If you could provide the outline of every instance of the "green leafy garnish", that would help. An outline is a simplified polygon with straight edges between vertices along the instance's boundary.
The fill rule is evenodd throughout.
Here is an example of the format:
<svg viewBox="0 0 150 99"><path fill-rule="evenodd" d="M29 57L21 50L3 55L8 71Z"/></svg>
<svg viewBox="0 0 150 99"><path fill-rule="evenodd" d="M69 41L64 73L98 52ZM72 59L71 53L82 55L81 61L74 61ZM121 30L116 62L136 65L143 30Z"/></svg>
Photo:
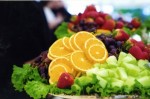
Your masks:
<svg viewBox="0 0 150 99"><path fill-rule="evenodd" d="M66 22L63 22L56 30L54 33L56 35L57 39L61 38L66 36L69 37L73 34L72 33L68 33L68 26Z"/></svg>
<svg viewBox="0 0 150 99"><path fill-rule="evenodd" d="M41 76L40 75L37 67L33 67L29 64L24 64L23 67L19 67L15 65L14 64L13 71L11 79L13 85L15 89L16 90L20 92L22 91L26 91L29 96L35 98L33 99L45 98L49 91L49 85L45 85L47 84L47 81L45 79L41 78Z"/></svg>
<svg viewBox="0 0 150 99"><path fill-rule="evenodd" d="M31 97L35 99L45 98L48 93L52 94L56 94L79 95L88 95L97 94L102 97L116 95L120 95L118 94L125 95L132 95L136 94L140 96L144 99L146 98L144 97L150 97L150 71L148 67L150 63L146 60L137 60L130 54L126 54L128 53L120 52L119 56L117 60L116 57L112 56L108 57L106 61L106 63L102 64L98 63L93 65L95 66L94 67L88 70L85 74L80 77L76 77L74 81L74 84L70 87L72 88L61 89L57 87L57 83L51 84L50 84L45 80L41 78L37 67L32 67L32 66L28 64L24 64L23 67L20 67L14 66L13 71L12 78L12 82L17 91L23 91L23 90Z"/></svg>
<svg viewBox="0 0 150 99"><path fill-rule="evenodd" d="M28 81L25 86L24 88L26 92L29 96L34 98L35 99L40 99L43 98L41 99L45 98L48 93L50 89L50 86L43 83L39 81Z"/></svg>
<svg viewBox="0 0 150 99"><path fill-rule="evenodd" d="M32 70L29 64L26 64L22 67L17 67L15 64L13 68L13 73L11 79L12 82L16 90L21 91L23 91L24 86L29 78L30 74L32 71Z"/></svg>

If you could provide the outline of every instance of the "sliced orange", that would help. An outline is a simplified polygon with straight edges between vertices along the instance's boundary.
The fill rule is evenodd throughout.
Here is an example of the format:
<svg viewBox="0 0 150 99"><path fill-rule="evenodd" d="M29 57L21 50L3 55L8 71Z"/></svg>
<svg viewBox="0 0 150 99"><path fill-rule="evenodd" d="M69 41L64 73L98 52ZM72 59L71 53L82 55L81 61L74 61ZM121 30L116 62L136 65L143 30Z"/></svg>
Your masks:
<svg viewBox="0 0 150 99"><path fill-rule="evenodd" d="M84 46L85 50L88 50L91 45L95 44L99 44L105 47L104 43L100 40L96 38L90 38L85 42Z"/></svg>
<svg viewBox="0 0 150 99"><path fill-rule="evenodd" d="M95 61L93 62L97 62L104 63L105 62L108 56L108 53L106 48L102 45L98 44L94 44L93 46L92 44L86 52L86 55L89 59Z"/></svg>
<svg viewBox="0 0 150 99"><path fill-rule="evenodd" d="M55 65L53 65L53 66L48 68L48 73L50 76L52 68L56 66L64 66L68 73L69 72L71 75L73 73L72 70L73 72L72 68L69 68L71 67L63 63L59 63Z"/></svg>
<svg viewBox="0 0 150 99"><path fill-rule="evenodd" d="M88 40L90 38L95 38L95 37L92 33L84 31L81 31L75 34L77 35L74 36L74 40L73 43L76 47L78 49L83 50L81 49L85 46L83 46L86 40Z"/></svg>
<svg viewBox="0 0 150 99"><path fill-rule="evenodd" d="M73 51L77 50L79 49L75 46L73 40L74 42L74 38L76 34L75 34L71 36L69 42L70 46Z"/></svg>
<svg viewBox="0 0 150 99"><path fill-rule="evenodd" d="M86 57L83 51L77 50L79 51L74 51L71 55L70 60L76 70L79 71L85 72L89 69L93 67L93 63L90 62Z"/></svg>
<svg viewBox="0 0 150 99"><path fill-rule="evenodd" d="M72 50L70 45L69 42L70 38L68 37L63 37L62 42L63 40L63 45L64 45L66 49L71 50Z"/></svg>
<svg viewBox="0 0 150 99"><path fill-rule="evenodd" d="M71 70L73 67L71 63L68 58L64 57L59 57L57 58L56 58L51 62L49 66L49 70L55 66L56 65L60 64L67 65L67 68L68 66Z"/></svg>
<svg viewBox="0 0 150 99"><path fill-rule="evenodd" d="M48 59L53 60L55 58L53 57L48 53L47 55Z"/></svg>
<svg viewBox="0 0 150 99"><path fill-rule="evenodd" d="M65 66L67 65L58 64L56 65L48 71L50 72L49 75L50 77L49 82L52 84L58 81L58 80L60 76L63 72L69 72L69 67Z"/></svg>
<svg viewBox="0 0 150 99"><path fill-rule="evenodd" d="M72 51L66 49L64 45L63 46L63 42L62 39L59 39L53 43L49 49L48 55L49 54L51 55L49 56L55 57L53 58L65 56L71 54Z"/></svg>

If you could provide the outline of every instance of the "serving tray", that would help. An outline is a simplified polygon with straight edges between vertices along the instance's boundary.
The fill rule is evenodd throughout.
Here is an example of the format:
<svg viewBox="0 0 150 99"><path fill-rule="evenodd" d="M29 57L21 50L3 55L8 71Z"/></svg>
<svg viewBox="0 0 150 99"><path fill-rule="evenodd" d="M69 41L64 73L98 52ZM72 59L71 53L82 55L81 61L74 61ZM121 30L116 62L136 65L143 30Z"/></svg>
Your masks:
<svg viewBox="0 0 150 99"><path fill-rule="evenodd" d="M96 94L94 95L89 96L85 95L77 96L66 95L60 94L62 95L50 95L53 97L47 99L141 99L140 96L136 95L117 95L109 97L100 97L97 95ZM147 99L149 98L144 98Z"/></svg>

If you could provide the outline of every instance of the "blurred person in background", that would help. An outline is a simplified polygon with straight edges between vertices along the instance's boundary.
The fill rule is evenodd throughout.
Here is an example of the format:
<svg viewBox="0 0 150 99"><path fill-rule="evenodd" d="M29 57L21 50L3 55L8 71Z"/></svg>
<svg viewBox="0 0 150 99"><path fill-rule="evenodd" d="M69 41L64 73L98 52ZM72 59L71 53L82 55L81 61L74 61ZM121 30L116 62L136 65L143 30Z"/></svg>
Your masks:
<svg viewBox="0 0 150 99"><path fill-rule="evenodd" d="M14 1L16 2L9 1L2 2L2 0L0 3L0 14L1 12L0 19L0 80L1 84L0 85L0 99L29 99L31 98L25 94L27 93L22 92L22 93L15 91L12 84L11 83L11 75L13 71L13 65L22 66L25 62L33 59L38 56L41 52L47 50L51 44L55 41L53 33L50 30L47 23L42 7L39 3L32 1Z"/></svg>
<svg viewBox="0 0 150 99"><path fill-rule="evenodd" d="M41 3L43 6L44 12L46 16L47 21L50 29L54 32L56 29L63 21L68 22L70 20L71 16L71 14L67 11L63 2L64 1L58 0L54 0L50 1L50 0L48 1L41 1Z"/></svg>

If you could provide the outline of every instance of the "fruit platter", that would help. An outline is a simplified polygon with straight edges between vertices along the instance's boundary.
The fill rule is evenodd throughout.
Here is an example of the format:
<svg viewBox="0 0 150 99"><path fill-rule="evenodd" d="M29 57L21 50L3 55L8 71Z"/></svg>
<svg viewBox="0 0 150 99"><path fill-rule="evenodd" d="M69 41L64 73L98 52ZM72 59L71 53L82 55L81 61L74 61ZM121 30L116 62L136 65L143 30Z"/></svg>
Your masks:
<svg viewBox="0 0 150 99"><path fill-rule="evenodd" d="M94 96L98 98L88 98L91 99L102 99L107 97L109 99L116 96L125 96L125 98L114 98L117 99L149 99L150 95L150 45L142 40L138 41L132 38L133 35L142 33L142 23L139 18L134 18L129 22L125 21L121 18L116 20L112 18L109 14L102 12L97 11L94 5L88 5L84 12L72 17L70 21L66 23L62 23L55 32L58 39L51 45L47 51L43 52L37 57L29 64L25 64L21 67L14 65L11 80L15 90L19 92L25 91L29 96L35 99L44 99L42 98L52 99L49 97L56 96L64 96L79 97L75 99L80 99L81 96Z"/></svg>

